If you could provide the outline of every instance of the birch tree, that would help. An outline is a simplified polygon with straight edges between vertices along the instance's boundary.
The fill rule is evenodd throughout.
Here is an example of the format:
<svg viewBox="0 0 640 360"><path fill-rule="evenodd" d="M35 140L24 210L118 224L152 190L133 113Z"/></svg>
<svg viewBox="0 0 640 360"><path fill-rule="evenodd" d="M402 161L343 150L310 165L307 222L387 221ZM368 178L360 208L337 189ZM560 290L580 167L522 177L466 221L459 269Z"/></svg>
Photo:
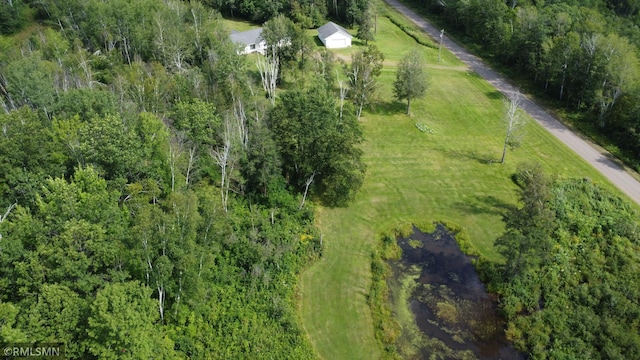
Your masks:
<svg viewBox="0 0 640 360"><path fill-rule="evenodd" d="M637 81L638 76L637 59L627 40L614 35L606 37L604 53L604 67L602 83L596 91L596 98L598 110L599 127L604 127L607 122L607 117L615 104L629 86Z"/></svg>
<svg viewBox="0 0 640 360"><path fill-rule="evenodd" d="M509 146L513 148L517 146L518 144L522 129L525 124L525 120L521 109L522 99L522 95L519 90L516 90L503 100L504 102L505 114L503 119L506 130L503 147L502 155L500 163L505 163L507 148Z"/></svg>
<svg viewBox="0 0 640 360"><path fill-rule="evenodd" d="M356 53L352 55L352 60L350 66L345 69L346 75L349 81L349 92L356 108L356 115L359 120L363 107L371 102L377 88L377 79L380 75L384 58L384 54L374 45L370 45L364 50Z"/></svg>
<svg viewBox="0 0 640 360"><path fill-rule="evenodd" d="M276 88L278 78L280 61L272 49L271 53L264 57L258 57L256 64L260 74L262 82L263 88L267 94L272 106L275 104Z"/></svg>
<svg viewBox="0 0 640 360"><path fill-rule="evenodd" d="M223 128L224 126L222 144L210 149L210 155L219 167L221 176L221 186L220 186L221 200L226 213L228 210L228 204L231 182L231 178L240 157L241 152L244 150L245 138L246 132L240 128L246 125L245 118L240 114L244 114L243 111L239 113L237 109L234 115L226 115L224 118Z"/></svg>
<svg viewBox="0 0 640 360"><path fill-rule="evenodd" d="M170 169L171 177L171 192L175 191L175 187L176 179L179 170L178 165L183 152L184 147L187 141L183 132L177 132L173 139L169 143L169 147L168 160Z"/></svg>

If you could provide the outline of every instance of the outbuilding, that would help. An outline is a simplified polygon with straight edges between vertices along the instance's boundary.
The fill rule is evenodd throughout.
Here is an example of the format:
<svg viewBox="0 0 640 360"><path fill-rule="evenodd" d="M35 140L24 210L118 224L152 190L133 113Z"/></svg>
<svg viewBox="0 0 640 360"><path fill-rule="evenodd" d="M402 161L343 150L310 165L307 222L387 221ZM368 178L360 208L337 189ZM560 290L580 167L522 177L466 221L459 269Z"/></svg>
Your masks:
<svg viewBox="0 0 640 360"><path fill-rule="evenodd" d="M346 48L351 46L351 41L353 37L347 30L340 26L332 22L330 22L318 28L318 36L327 49L333 49Z"/></svg>

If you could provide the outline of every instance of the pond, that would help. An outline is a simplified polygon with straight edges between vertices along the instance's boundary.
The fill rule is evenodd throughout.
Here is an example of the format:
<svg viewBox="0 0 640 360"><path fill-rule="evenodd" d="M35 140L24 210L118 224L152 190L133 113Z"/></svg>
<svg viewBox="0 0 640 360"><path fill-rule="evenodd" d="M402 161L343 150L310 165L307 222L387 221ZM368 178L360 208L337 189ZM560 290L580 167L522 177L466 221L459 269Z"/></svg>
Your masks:
<svg viewBox="0 0 640 360"><path fill-rule="evenodd" d="M509 344L504 337L505 320L498 315L497 304L478 277L470 257L461 252L453 235L443 225L438 225L434 233L426 234L415 228L413 234L408 238L398 239L398 244L402 250L401 260L389 262L394 275L388 280L394 311L394 315L402 327L402 333L397 342L399 352L404 358L419 359L526 359Z"/></svg>

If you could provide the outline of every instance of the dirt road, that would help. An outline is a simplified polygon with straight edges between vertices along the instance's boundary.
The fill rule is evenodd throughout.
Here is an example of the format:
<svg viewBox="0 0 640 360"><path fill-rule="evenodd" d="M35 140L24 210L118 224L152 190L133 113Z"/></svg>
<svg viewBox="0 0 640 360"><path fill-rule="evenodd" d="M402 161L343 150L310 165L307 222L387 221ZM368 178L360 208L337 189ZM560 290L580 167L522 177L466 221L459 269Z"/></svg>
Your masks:
<svg viewBox="0 0 640 360"><path fill-rule="evenodd" d="M594 146L592 143L576 134L538 105L526 97L521 106L529 115L570 148L587 161L638 204L640 204L640 183L632 176L617 162L612 160L613 156L607 152ZM470 69L478 74L491 84L501 93L507 94L517 89L504 77L490 68L479 59L447 37L445 32L442 44L464 62ZM396 0L384 0L403 14L438 42L442 31Z"/></svg>

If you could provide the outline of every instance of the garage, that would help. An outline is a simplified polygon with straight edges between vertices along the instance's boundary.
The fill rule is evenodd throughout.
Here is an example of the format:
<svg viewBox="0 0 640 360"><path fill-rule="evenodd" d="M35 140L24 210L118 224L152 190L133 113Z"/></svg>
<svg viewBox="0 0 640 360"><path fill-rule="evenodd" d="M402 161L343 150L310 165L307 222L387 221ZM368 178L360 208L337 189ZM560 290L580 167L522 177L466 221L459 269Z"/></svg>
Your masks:
<svg viewBox="0 0 640 360"><path fill-rule="evenodd" d="M332 22L330 22L318 28L318 36L326 48L335 49L342 48L346 48L351 46L352 35L348 31L342 27Z"/></svg>

